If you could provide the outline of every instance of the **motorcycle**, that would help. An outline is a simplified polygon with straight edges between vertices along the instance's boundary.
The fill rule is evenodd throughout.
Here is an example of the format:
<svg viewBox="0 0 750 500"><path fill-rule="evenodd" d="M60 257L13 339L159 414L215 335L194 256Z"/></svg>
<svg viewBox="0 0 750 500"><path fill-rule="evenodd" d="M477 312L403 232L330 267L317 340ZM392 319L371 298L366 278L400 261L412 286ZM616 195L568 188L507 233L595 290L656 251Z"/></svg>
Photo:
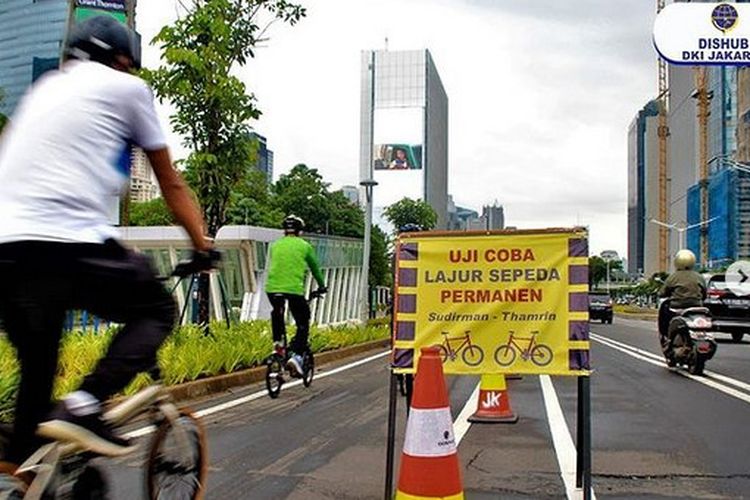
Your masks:
<svg viewBox="0 0 750 500"><path fill-rule="evenodd" d="M705 362L715 356L717 345L712 331L713 325L710 311L704 307L692 307L684 309L671 309L669 299L664 299L660 305L659 312L659 331L662 348L667 364L670 368L685 364L690 374L699 375L703 373ZM669 318L669 322L665 326L665 318ZM666 327L666 335L664 331Z"/></svg>

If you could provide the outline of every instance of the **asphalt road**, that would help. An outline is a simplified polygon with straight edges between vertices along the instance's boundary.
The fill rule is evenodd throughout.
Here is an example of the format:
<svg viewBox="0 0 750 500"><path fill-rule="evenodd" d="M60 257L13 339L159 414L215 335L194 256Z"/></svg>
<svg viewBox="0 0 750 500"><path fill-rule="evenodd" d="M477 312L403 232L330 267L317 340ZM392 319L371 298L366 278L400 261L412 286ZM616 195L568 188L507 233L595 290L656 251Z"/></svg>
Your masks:
<svg viewBox="0 0 750 500"><path fill-rule="evenodd" d="M668 370L660 360L651 323L617 319L614 325L592 325L592 354L595 371L592 380L593 487L597 498L750 498L750 441L747 428L750 423L750 342L735 344L723 341L715 358L707 364L708 376L696 379ZM383 497L388 380L385 356L361 365L314 381L312 388L286 387L277 401L264 396L203 418L209 435L211 463L207 499L351 499ZM560 463L573 458L553 445L551 426L539 376L509 382L512 405L521 420L515 425L471 425L460 443L459 450L467 498L566 498ZM116 499L143 498L142 458L107 465ZM556 377L552 382L570 434L575 437L576 380ZM479 380L472 377L455 377L448 380L454 419L458 417ZM259 385L192 404L203 409L264 390ZM406 419L403 398L399 401L397 434L399 451ZM320 375L354 360L349 360L321 368Z"/></svg>

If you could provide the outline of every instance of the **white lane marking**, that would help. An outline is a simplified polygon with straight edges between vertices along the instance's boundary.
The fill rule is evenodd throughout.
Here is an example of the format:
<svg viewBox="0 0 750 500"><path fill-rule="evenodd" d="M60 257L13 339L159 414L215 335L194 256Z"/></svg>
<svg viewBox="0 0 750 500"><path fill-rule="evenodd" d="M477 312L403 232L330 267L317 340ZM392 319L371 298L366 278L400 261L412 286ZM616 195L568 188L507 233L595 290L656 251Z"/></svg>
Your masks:
<svg viewBox="0 0 750 500"><path fill-rule="evenodd" d="M607 342L632 351L638 354L654 359L658 361L663 361L663 357L655 353L650 352L628 344L623 343L607 337L591 332L590 335L592 339L603 342Z"/></svg>
<svg viewBox="0 0 750 500"><path fill-rule="evenodd" d="M624 324L636 327L642 329L648 329L653 326L656 322L656 318L643 319L629 318L617 317L617 324Z"/></svg>
<svg viewBox="0 0 750 500"><path fill-rule="evenodd" d="M476 410L478 406L480 384L479 382L468 399L466 403L454 422L454 434L456 442L456 446L458 446L472 424L467 420Z"/></svg>
<svg viewBox="0 0 750 500"><path fill-rule="evenodd" d="M248 395L195 412L196 417L203 417L235 407L260 398L267 395L267 390L262 390ZM362 365L381 358L392 352L388 350L336 368L315 375L316 379L325 378ZM150 425L127 433L125 437L129 439L140 437L155 431L155 426ZM302 380L298 379L284 385L287 388L294 387L302 384Z"/></svg>
<svg viewBox="0 0 750 500"><path fill-rule="evenodd" d="M571 436L556 393L550 377L546 375L539 375L549 426L558 462L561 477L564 483L568 500L583 498L583 490L576 487L576 449ZM591 498L596 499L592 486Z"/></svg>
<svg viewBox="0 0 750 500"><path fill-rule="evenodd" d="M663 356L638 348L592 332L591 335L593 339L608 342L633 351L644 356L647 356L658 361L663 361ZM745 391L750 392L750 384L744 382L711 370L704 370L704 374L709 378L734 386Z"/></svg>
<svg viewBox="0 0 750 500"><path fill-rule="evenodd" d="M702 377L693 375L681 370L673 370L673 372L719 391L747 403L750 403L750 395L715 381L707 377ZM635 358L660 367L668 367L664 361L657 361L650 352L648 355L641 354L642 350L633 347L625 348L620 346L615 342L595 334L591 338L597 342L624 353Z"/></svg>
<svg viewBox="0 0 750 500"><path fill-rule="evenodd" d="M708 377L719 381L728 384L733 385L738 388L750 392L750 384L740 381L716 372L709 370L704 370L704 372Z"/></svg>

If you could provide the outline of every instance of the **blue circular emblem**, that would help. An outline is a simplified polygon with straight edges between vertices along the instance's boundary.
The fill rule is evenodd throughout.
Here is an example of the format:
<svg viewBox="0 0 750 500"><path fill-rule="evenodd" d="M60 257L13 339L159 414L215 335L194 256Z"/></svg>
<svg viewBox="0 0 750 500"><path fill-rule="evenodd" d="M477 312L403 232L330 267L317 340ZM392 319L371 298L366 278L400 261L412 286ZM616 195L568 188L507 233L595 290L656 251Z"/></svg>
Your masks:
<svg viewBox="0 0 750 500"><path fill-rule="evenodd" d="M730 4L724 3L715 7L712 13L712 21L714 26L719 30L723 32L727 32L733 28L737 22L738 18L738 13L735 7Z"/></svg>

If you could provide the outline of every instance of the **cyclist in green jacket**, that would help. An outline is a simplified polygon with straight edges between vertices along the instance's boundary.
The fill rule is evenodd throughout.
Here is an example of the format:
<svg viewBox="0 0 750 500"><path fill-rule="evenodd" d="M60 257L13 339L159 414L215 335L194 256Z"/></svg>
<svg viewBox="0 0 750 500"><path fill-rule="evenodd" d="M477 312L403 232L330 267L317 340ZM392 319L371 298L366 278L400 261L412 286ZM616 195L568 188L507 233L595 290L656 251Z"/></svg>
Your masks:
<svg viewBox="0 0 750 500"><path fill-rule="evenodd" d="M305 295L305 277L309 267L318 285L318 293L326 293L325 282L313 247L299 235L304 227L304 220L294 215L290 215L283 220L284 237L272 243L270 250L270 260L266 291L272 307L271 317L273 338L276 349L279 349L286 334L285 323L285 306L287 301L297 328L296 334L290 345L290 350L293 354L289 358L287 365L301 375L302 371L302 354L307 348L310 317L310 310Z"/></svg>

